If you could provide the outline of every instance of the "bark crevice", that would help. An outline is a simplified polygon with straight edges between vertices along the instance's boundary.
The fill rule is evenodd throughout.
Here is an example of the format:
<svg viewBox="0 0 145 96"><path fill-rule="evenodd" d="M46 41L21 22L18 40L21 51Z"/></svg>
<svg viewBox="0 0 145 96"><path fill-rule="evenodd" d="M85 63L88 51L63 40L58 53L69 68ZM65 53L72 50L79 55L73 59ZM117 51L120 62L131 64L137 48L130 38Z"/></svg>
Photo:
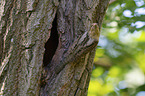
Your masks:
<svg viewBox="0 0 145 96"><path fill-rule="evenodd" d="M58 46L59 40L59 38L57 28L57 13L52 24L51 33L50 32L50 37L46 43L45 44L45 51L43 59L43 65L44 67L48 66L48 65L51 61L53 57Z"/></svg>

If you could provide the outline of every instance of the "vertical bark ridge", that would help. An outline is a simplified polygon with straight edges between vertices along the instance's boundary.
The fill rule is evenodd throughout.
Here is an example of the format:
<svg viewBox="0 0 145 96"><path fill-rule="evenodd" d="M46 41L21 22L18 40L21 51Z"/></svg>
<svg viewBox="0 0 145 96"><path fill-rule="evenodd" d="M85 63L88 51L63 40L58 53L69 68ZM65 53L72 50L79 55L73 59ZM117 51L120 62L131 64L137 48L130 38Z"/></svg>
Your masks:
<svg viewBox="0 0 145 96"><path fill-rule="evenodd" d="M9 29L6 27L10 26L8 25L10 21L10 16L11 14L9 13L13 13L11 11L13 10L14 2L14 0L13 0L6 2L5 0L2 2L0 3L6 3L2 5L4 6L1 6L2 10L3 8L3 13L1 13L1 19L0 17L1 21L0 20L1 28L0 33L1 39L0 37L1 41L0 39L1 44L0 42L1 46L0 50L1 48L0 52L1 50L0 54L1 52L0 57L0 64L4 58L3 58L5 54L7 51L6 52L3 50L6 50L4 44L4 37L6 34L6 29Z"/></svg>
<svg viewBox="0 0 145 96"><path fill-rule="evenodd" d="M4 10L1 14L0 29L0 35L2 42L0 42L1 47L2 51L1 53L4 55L0 56L1 62L0 71L0 86L2 90L3 88L3 92L2 92L4 96L38 96L40 87L39 85L40 83L41 74L43 61L44 45L46 41L49 37L51 27L53 19L54 19L56 11L58 5L58 1L49 0L42 0L44 1L36 0L2 0L5 2L3 6L4 6Z"/></svg>
<svg viewBox="0 0 145 96"><path fill-rule="evenodd" d="M6 54L10 48L10 40L12 36L13 36L13 32L12 34L8 34L8 27L10 26L9 22L11 22L10 20L11 18L9 17L11 17L14 5L14 0L11 0L7 2L5 0L2 2L0 3L3 3L3 6L1 6L3 10L2 9L3 13L1 13L0 24L1 25L0 32L0 38L1 36L0 40L1 38L0 43L0 68L1 66L0 70L1 68L0 73L0 87L1 89L3 85L2 85L6 77L8 66L1 61L5 61L6 63L5 57L9 57L7 59L11 58L10 57L10 54L9 56L10 52L9 54ZM9 39L10 38L9 40L6 39L6 35Z"/></svg>

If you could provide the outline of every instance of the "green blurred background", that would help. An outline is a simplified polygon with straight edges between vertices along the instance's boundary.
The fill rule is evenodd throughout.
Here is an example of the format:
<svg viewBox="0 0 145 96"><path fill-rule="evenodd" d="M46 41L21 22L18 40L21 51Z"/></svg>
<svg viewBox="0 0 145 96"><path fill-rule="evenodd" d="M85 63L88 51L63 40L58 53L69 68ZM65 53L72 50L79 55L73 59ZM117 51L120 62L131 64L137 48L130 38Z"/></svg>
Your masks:
<svg viewBox="0 0 145 96"><path fill-rule="evenodd" d="M145 74L144 76L145 70L145 0L116 0L116 1L110 4L105 17L104 22L102 26L100 39L96 52L94 61L94 65L92 73L91 80L89 85L88 96L145 96Z"/></svg>

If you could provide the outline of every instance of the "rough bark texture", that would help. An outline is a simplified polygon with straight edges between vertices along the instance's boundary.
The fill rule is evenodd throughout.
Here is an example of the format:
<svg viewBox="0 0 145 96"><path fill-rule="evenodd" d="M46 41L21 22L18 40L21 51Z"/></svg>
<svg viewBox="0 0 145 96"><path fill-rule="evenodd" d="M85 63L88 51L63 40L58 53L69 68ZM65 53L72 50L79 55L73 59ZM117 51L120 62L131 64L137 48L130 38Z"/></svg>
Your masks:
<svg viewBox="0 0 145 96"><path fill-rule="evenodd" d="M1 94L5 96L86 96L91 73L93 64L92 64L96 47L98 42L99 32L95 30L91 30L91 25L95 23L101 28L102 21L109 2L109 0L47 0L1 0L0 11L0 82ZM95 40L92 36L88 33L94 31L97 36Z"/></svg>

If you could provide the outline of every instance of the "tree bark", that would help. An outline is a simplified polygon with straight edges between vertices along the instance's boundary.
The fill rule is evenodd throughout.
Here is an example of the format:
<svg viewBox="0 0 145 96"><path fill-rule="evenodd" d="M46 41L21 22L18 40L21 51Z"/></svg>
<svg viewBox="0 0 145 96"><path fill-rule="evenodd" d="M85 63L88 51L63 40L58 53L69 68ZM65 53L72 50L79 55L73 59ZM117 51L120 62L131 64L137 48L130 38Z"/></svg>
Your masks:
<svg viewBox="0 0 145 96"><path fill-rule="evenodd" d="M99 34L104 15L109 3L109 0L58 0L1 0L0 11L0 81L1 95L6 96L86 96L91 73L93 65L93 60L96 47L98 42Z"/></svg>

